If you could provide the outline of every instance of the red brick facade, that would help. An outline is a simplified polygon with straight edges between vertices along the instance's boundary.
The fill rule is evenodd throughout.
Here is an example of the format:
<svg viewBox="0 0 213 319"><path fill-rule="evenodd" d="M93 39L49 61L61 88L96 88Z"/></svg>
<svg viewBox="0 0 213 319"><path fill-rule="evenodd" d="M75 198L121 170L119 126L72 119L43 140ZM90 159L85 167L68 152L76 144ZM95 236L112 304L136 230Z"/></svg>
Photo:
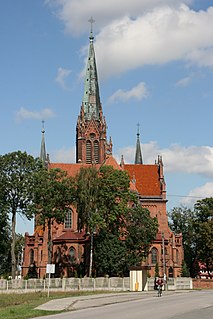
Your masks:
<svg viewBox="0 0 213 319"><path fill-rule="evenodd" d="M148 208L152 217L157 217L159 225L158 234L150 250L150 254L146 263L151 266L150 275L154 276L156 262L159 266L160 275L172 276L176 277L180 275L181 265L183 258L182 235L175 236L168 227L168 222L166 210L166 187L164 179L162 158L160 156L154 165L148 165L142 164L142 156L138 157L141 163L137 164L118 164L112 155L112 142L107 143L106 136L106 123L102 113L102 107L100 102L97 75L93 42L93 37L91 34L90 41L89 57L86 74L85 89L83 101L76 127L76 164L50 163L48 168L60 168L66 171L71 176L75 176L82 166L86 167L92 165L96 165L97 169L101 165L111 165L115 168L125 170L129 173L130 179L130 189L138 193L142 207ZM72 264L69 258L75 258L76 262L80 263L88 257L85 254L85 248L89 243L89 237L83 232L78 232L77 221L77 211L73 208L64 224L58 224L54 223L52 227L53 253L53 261L56 265L56 276L60 268L63 276L72 276ZM25 238L25 243L23 267L23 277L27 274L30 265L35 264L38 270L38 277L43 278L46 273L46 265L48 260L47 245L47 227L36 226L33 236L26 233ZM139 133L138 135L138 144L139 142Z"/></svg>

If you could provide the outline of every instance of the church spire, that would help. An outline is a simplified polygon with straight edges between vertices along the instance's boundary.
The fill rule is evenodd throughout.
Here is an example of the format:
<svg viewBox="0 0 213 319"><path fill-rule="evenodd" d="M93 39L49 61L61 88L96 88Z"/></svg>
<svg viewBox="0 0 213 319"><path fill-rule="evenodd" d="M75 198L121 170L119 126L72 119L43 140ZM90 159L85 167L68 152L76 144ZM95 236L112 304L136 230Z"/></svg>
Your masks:
<svg viewBox="0 0 213 319"><path fill-rule="evenodd" d="M86 75L84 88L83 103L83 109L85 117L86 120L90 120L92 118L96 119L94 120L99 120L101 109L101 105L99 93L98 77L97 72L95 55L94 46L94 40L93 31L92 27L95 20L91 17L89 21L91 24L90 38L89 36L90 42L89 51L86 71Z"/></svg>
<svg viewBox="0 0 213 319"><path fill-rule="evenodd" d="M46 166L47 161L47 157L45 143L45 138L44 133L45 135L44 125L44 121L42 121L42 136L41 147L40 154L40 158L44 165L45 164Z"/></svg>
<svg viewBox="0 0 213 319"><path fill-rule="evenodd" d="M142 155L140 143L140 138L139 127L140 125L138 124L137 138L136 147L135 160L135 164L143 164L142 157Z"/></svg>

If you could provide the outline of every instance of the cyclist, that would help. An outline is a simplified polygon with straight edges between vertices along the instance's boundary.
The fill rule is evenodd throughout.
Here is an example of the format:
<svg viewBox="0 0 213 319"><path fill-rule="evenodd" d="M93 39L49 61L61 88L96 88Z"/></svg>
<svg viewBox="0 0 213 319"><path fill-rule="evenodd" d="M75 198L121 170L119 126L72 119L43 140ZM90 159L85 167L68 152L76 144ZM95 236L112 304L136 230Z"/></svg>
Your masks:
<svg viewBox="0 0 213 319"><path fill-rule="evenodd" d="M162 295L162 290L164 283L164 279L160 277L159 277L156 281L158 293L158 297L161 297Z"/></svg>

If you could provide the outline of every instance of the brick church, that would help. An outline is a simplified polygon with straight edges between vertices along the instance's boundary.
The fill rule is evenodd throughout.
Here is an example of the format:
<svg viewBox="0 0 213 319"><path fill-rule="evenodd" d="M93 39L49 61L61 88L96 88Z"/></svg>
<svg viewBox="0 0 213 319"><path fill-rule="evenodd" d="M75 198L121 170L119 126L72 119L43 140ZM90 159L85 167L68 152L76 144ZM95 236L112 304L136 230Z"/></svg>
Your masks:
<svg viewBox="0 0 213 319"><path fill-rule="evenodd" d="M154 276L156 263L158 263L160 275L166 274L167 277L176 277L180 275L183 257L182 236L174 234L169 228L166 207L166 187L163 170L163 161L160 155L153 165L143 163L141 148L139 130L137 134L135 156L135 164L126 164L123 157L119 165L112 154L112 140L107 141L107 127L100 98L94 46L94 37L91 29L89 40L90 40L85 82L83 99L76 125L76 163L72 164L58 163L51 163L48 158L45 147L44 128L42 132L41 151L40 156L41 160L48 165L49 168L59 168L66 171L69 176L75 176L79 171L81 167L89 167L94 164L98 169L101 165L111 165L116 169L128 171L130 179L130 189L138 194L141 205L149 210L152 217L157 217L159 226L157 235L150 248L150 252L146 262L151 268L150 275ZM90 236L83 231L78 233L77 220L77 211L72 207L67 214L63 224L53 223L52 230L53 262L56 266L56 275L61 266L63 276L73 276L70 260L75 259L76 263L85 262L85 250L90 244ZM39 278L45 277L48 258L47 237L48 239L47 229L42 226L35 225L33 235L25 234L25 243L22 270L22 275L26 276L31 265L35 265Z"/></svg>

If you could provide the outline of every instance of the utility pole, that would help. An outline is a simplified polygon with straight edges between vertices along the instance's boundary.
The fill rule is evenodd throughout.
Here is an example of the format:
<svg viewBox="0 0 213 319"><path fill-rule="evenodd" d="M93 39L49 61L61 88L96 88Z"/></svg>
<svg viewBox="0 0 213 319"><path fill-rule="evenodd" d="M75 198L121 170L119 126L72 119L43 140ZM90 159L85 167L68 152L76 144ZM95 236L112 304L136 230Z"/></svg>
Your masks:
<svg viewBox="0 0 213 319"><path fill-rule="evenodd" d="M165 254L165 243L164 236L164 232L162 232L162 242L163 258L163 276L165 284L164 283L166 289L166 279L167 281L166 273L166 269Z"/></svg>
<svg viewBox="0 0 213 319"><path fill-rule="evenodd" d="M90 250L90 257L89 272L89 277L92 277L92 271L93 257L93 244L94 234L92 230L91 235Z"/></svg>

